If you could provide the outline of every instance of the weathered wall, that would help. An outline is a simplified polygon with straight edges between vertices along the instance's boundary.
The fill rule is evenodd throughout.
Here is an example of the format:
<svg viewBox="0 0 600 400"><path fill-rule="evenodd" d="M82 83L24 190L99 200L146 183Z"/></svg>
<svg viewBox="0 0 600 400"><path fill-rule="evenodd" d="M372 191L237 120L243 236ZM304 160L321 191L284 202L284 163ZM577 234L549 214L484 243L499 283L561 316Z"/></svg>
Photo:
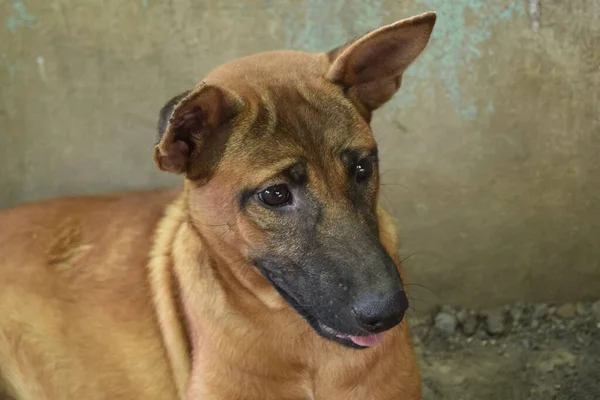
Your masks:
<svg viewBox="0 0 600 400"><path fill-rule="evenodd" d="M236 57L258 51L282 48L326 50L379 25L431 9L438 11L440 18L428 51L406 75L402 91L377 117L374 124L383 154L384 202L398 219L403 239L402 255L416 254L406 261L413 282L427 286L431 290L415 290L415 307L420 311L439 301L485 306L521 299L557 301L600 295L600 93L600 4L593 0L568 1L542 0L541 30L533 33L525 1L493 0L297 0L199 1L113 0L77 2L64 0L1 0L0 15L5 25L0 32L0 185L0 207L61 195L163 186L177 181L156 171L150 159L157 111L168 98L190 87L211 68Z"/></svg>

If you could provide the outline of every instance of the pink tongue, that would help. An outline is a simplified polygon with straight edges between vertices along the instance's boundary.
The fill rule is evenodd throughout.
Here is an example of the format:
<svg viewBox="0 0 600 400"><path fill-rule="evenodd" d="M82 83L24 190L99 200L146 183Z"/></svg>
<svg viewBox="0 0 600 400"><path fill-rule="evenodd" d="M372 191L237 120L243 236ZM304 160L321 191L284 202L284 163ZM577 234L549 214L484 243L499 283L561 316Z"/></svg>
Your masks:
<svg viewBox="0 0 600 400"><path fill-rule="evenodd" d="M350 339L356 344L360 346L366 347L370 347L374 346L378 344L383 340L384 334L385 333L379 333L379 334L368 336L350 336Z"/></svg>

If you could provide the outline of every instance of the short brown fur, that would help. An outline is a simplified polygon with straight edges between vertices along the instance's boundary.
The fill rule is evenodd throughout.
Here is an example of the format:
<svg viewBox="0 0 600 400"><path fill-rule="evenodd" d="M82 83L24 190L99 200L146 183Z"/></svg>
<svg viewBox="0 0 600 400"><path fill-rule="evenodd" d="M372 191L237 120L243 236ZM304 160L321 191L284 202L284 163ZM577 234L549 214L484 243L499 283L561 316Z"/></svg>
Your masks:
<svg viewBox="0 0 600 400"><path fill-rule="evenodd" d="M0 213L0 392L19 400L80 399L322 400L376 400L421 399L419 370L405 321L387 332L383 343L365 350L352 350L318 336L249 260L259 250L302 252L301 242L274 243L271 231L283 225L288 231L294 227L254 203L241 207L240 193L281 181L281 170L296 163L307 177L309 194L324 206L320 224L334 229L358 208L348 193L347 172L338 155L349 147L364 152L377 150L369 124L372 112L388 100L399 87L402 73L425 47L435 21L435 13L428 13L381 28L327 55L290 51L260 53L214 69L197 87L176 99L160 118L160 140L153 155L159 168L186 176L184 188L92 197L65 198L21 207ZM363 212L356 220L369 225L369 211L375 216L379 239L402 273L396 254L397 238L392 221L378 205L378 179L377 175L361 193Z"/></svg>

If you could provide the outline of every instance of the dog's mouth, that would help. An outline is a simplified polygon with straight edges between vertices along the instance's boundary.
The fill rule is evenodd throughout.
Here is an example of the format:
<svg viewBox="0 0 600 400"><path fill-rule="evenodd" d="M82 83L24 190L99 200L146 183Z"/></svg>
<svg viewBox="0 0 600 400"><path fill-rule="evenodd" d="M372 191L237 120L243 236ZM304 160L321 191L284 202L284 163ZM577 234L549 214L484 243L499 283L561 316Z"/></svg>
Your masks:
<svg viewBox="0 0 600 400"><path fill-rule="evenodd" d="M271 283L285 300L305 319L317 334L326 339L337 343L348 348L359 349L365 349L380 344L384 338L386 332L382 332L375 334L348 334L337 331L319 320L304 306L273 280L268 272L264 274Z"/></svg>
<svg viewBox="0 0 600 400"><path fill-rule="evenodd" d="M350 343L361 348L365 348L374 346L378 344L383 340L385 333L383 332L372 335L365 336L361 336L351 335L341 333L326 325L321 322L317 323L324 334L325 333L331 337L335 337L338 342L344 341L346 345Z"/></svg>

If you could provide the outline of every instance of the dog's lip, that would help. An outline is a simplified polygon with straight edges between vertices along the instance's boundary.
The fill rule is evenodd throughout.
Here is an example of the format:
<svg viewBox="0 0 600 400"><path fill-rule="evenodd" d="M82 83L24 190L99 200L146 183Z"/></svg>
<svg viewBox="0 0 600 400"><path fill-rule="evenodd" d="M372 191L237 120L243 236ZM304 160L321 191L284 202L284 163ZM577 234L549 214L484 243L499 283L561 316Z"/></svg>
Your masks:
<svg viewBox="0 0 600 400"><path fill-rule="evenodd" d="M319 321L319 327L325 332L339 339L352 341L355 344L362 347L371 347L376 345L382 342L386 333L383 332L371 335L351 335L342 333L326 325Z"/></svg>

